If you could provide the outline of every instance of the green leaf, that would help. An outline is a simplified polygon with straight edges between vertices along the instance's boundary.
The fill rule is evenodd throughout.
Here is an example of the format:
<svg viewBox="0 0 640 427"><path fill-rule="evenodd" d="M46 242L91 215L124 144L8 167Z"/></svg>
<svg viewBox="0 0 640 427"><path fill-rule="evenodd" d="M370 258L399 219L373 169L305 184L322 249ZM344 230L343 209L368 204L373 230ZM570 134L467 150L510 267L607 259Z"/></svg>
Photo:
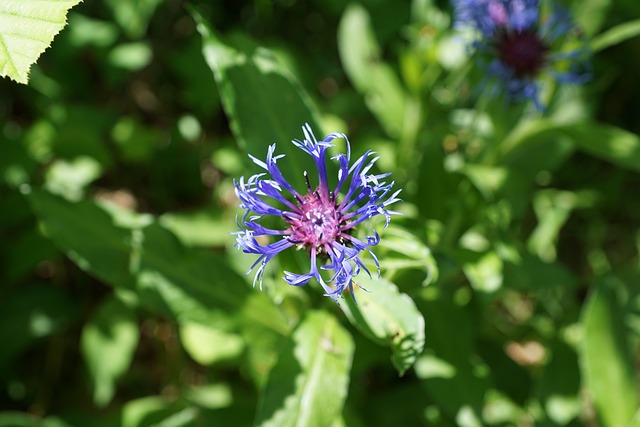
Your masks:
<svg viewBox="0 0 640 427"><path fill-rule="evenodd" d="M232 218L224 216L221 211L214 206L209 206L194 211L178 212L172 212L164 214L159 218L159 223L180 238L181 242L187 246L193 246L210 247L215 246L222 247L229 243L231 231L237 231L237 226Z"/></svg>
<svg viewBox="0 0 640 427"><path fill-rule="evenodd" d="M594 156L610 162L621 168L630 170L640 172L640 137L637 135L622 129L612 126L599 123L580 123L574 125L566 126L562 129L563 133L571 137L575 143L577 147Z"/></svg>
<svg viewBox="0 0 640 427"><path fill-rule="evenodd" d="M330 426L340 415L346 398L354 347L353 340L346 330L338 323L334 316L322 311L311 311L298 326L290 338L286 340L279 354L279 360L271 372L258 410L257 425L264 427L271 426L277 427L300 426Z"/></svg>
<svg viewBox="0 0 640 427"><path fill-rule="evenodd" d="M156 313L166 314L182 321L194 321L206 324L215 320L220 327L229 326L228 313L235 313L243 305L249 289L241 277L224 264L223 259L205 251L185 248L174 235L149 219L129 212L135 221L130 221L133 230L117 226L111 216L102 208L90 201L70 202L42 191L33 191L28 197L49 238L81 268L114 287L133 290L137 296L140 304ZM261 312L250 312L250 318L261 322ZM152 221L150 225L142 228L144 224Z"/></svg>
<svg viewBox="0 0 640 427"><path fill-rule="evenodd" d="M575 7L573 11L576 21L580 27L580 28L589 38L599 31L606 19L613 2L612 0L583 0L579 3L579 7Z"/></svg>
<svg viewBox="0 0 640 427"><path fill-rule="evenodd" d="M580 375L576 351L568 345L560 341L555 341L550 348L551 360L544 368L539 381L539 394L548 418L559 425L566 425L579 414L581 407L579 394L580 390Z"/></svg>
<svg viewBox="0 0 640 427"><path fill-rule="evenodd" d="M18 355L40 338L64 331L72 321L78 311L73 299L59 288L51 286L24 285L16 291L7 294L8 288L3 289L3 295L0 299L0 311L2 315L0 319L0 339L3 343L0 347L0 372L12 366L10 362L17 360Z"/></svg>
<svg viewBox="0 0 640 427"><path fill-rule="evenodd" d="M603 426L613 427L629 425L636 411L638 398L634 370L624 323L625 310L616 292L624 285L614 277L607 277L596 283L592 293L583 311L582 320L585 335L581 349L581 367L588 390L592 397L599 418Z"/></svg>
<svg viewBox="0 0 640 427"><path fill-rule="evenodd" d="M528 147L537 147L538 155L543 152L541 144L550 141L557 144L566 136L574 146L594 156L610 162L622 168L635 171L640 171L640 136L614 126L592 122L580 122L564 123L547 119L540 119L531 121L526 121L517 127L501 142L502 162L510 162Z"/></svg>
<svg viewBox="0 0 640 427"><path fill-rule="evenodd" d="M607 48L615 45L632 38L640 35L640 19L639 19L621 24L614 27L593 38L590 44L593 52L595 53Z"/></svg>
<svg viewBox="0 0 640 427"><path fill-rule="evenodd" d="M129 369L139 338L139 331L135 314L131 308L117 298L110 297L100 306L94 316L84 327L81 338L81 350L87 365L94 386L93 393L94 402L99 406L103 406L109 403L115 394L115 381Z"/></svg>
<svg viewBox="0 0 640 427"><path fill-rule="evenodd" d="M180 340L186 352L197 362L202 365L209 365L221 360L231 359L239 356L244 347L244 341L240 336L220 330L212 325L204 325L197 323L187 322L180 325Z"/></svg>
<svg viewBox="0 0 640 427"><path fill-rule="evenodd" d="M180 427L193 426L196 422L199 412L196 408L184 405L184 402L170 402L159 396L150 396L128 401L122 409L121 422L121 427Z"/></svg>
<svg viewBox="0 0 640 427"><path fill-rule="evenodd" d="M0 412L0 427L70 427L70 425L58 418L54 417L49 417L44 419L40 419L34 415L20 412L9 411L7 412Z"/></svg>
<svg viewBox="0 0 640 427"><path fill-rule="evenodd" d="M347 75L357 90L364 95L367 106L376 117L389 136L398 137L402 131L407 103L406 94L397 76L391 67L381 60L381 50L376 40L367 10L356 4L352 4L346 10L340 23L338 31L338 46L342 64Z"/></svg>
<svg viewBox="0 0 640 427"><path fill-rule="evenodd" d="M95 204L87 201L76 203L70 202L46 192L34 190L27 195L36 216L40 220L46 235L73 261L82 269L92 274L115 287L133 287L133 278L129 272L131 231L123 228L117 227L109 215Z"/></svg>
<svg viewBox="0 0 640 427"><path fill-rule="evenodd" d="M66 25L66 16L69 9L78 4L81 0L55 0L45 1L23 0L5 0L0 3L0 75L9 77L19 83L27 84L29 70L31 66L51 43L56 34Z"/></svg>
<svg viewBox="0 0 640 427"><path fill-rule="evenodd" d="M393 270L416 269L424 271L426 276L422 286L425 286L436 281L438 276L438 270L436 262L430 250L418 237L406 230L397 226L391 225L384 230L384 237L378 246L393 251L381 257L380 264L382 269L393 274Z"/></svg>
<svg viewBox="0 0 640 427"><path fill-rule="evenodd" d="M365 273L357 278L357 284L363 288L354 287L356 303L350 295L345 296L344 301L340 305L350 321L357 328L366 336L381 345L390 346L392 353L392 363L401 376L414 364L418 356L422 353L425 342L425 324L424 319L409 296L400 292L395 284L383 278L369 278Z"/></svg>
<svg viewBox="0 0 640 427"><path fill-rule="evenodd" d="M415 369L417 375L422 381L423 386L443 410L456 420L456 425L467 427L481 426L482 413L486 390L492 388L486 376L486 367L479 362L475 347L474 325L468 309L456 303L453 298L443 294L437 288L429 287L424 289L418 303L429 327L429 339L425 354L418 359Z"/></svg>
<svg viewBox="0 0 640 427"><path fill-rule="evenodd" d="M559 233L575 208L589 203L589 199L593 199L589 193L578 193L548 189L539 191L535 195L533 201L533 206L538 222L537 226L531 234L527 242L529 250L543 260L548 262L555 261L556 257L556 248L559 237Z"/></svg>
<svg viewBox="0 0 640 427"><path fill-rule="evenodd" d="M104 2L107 7L111 9L114 19L126 34L129 38L135 39L145 36L150 21L157 8L164 0L105 0Z"/></svg>
<svg viewBox="0 0 640 427"><path fill-rule="evenodd" d="M301 128L307 122L320 139L323 135L317 135L321 130L317 118L318 114L307 94L291 74L277 60L271 52L264 48L256 48L249 52L238 50L224 43L213 31L196 10L192 12L203 41L203 54L216 79L223 107L230 120L230 127L242 149L259 158L263 158L269 144L278 143L277 152L286 154L286 158L278 161L281 170L293 169L299 171L286 178L299 188L306 188L302 172L306 169L310 170L313 163L303 152L290 143L291 140L304 138Z"/></svg>
<svg viewBox="0 0 640 427"><path fill-rule="evenodd" d="M226 266L223 259L203 250L185 248L174 235L157 224L153 223L143 229L140 235L135 256L139 258L132 267L137 279L136 287L141 299L145 304L153 306L155 310L175 316L179 322L192 321L208 324L215 321L220 328L228 327L229 318L224 313L235 313L243 305L250 290L240 276ZM260 313L252 313L255 319L260 319Z"/></svg>
<svg viewBox="0 0 640 427"><path fill-rule="evenodd" d="M504 264L502 259L496 251L491 250L481 254L473 252L468 254L472 258L463 265L463 270L474 290L485 293L492 293L498 291L502 286L504 281L503 272L503 268Z"/></svg>

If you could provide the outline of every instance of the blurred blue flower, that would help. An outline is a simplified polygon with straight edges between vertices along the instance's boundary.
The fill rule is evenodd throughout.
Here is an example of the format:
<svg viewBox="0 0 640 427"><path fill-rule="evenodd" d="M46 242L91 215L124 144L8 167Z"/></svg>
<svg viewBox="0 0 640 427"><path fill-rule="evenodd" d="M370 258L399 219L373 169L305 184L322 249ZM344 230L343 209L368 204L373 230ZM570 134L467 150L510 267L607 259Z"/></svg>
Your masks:
<svg viewBox="0 0 640 427"><path fill-rule="evenodd" d="M387 183L383 181L391 173L377 174L368 173L379 157L372 157L375 153L368 151L350 165L350 144L345 134L333 133L321 141L317 141L308 124L303 127L304 141L293 140L293 144L313 158L318 174L318 187L312 188L306 170L304 174L307 186L306 192L300 194L285 180L276 162L285 155L275 155L275 144L269 146L265 163L250 155L253 161L268 172L270 179L266 178L264 173L254 175L245 181L244 176L234 183L236 193L245 211L235 244L246 253L260 255L247 274L258 266L254 279L259 281L262 288L262 277L267 263L282 251L292 247L306 250L310 258L310 268L308 273L298 274L285 271L284 281L294 286L303 286L314 277L324 289L325 294L336 301L347 288L353 294L353 278L363 269L369 274L359 255L365 250L370 253L380 274L378 260L369 247L379 244L380 238L376 231L362 240L353 235L356 227L364 221L378 215L384 215L387 226L394 211L387 210L388 206L398 201L397 197L401 190L391 193L394 182ZM347 153L330 158L338 163L337 182L331 190L327 174L326 152L335 138L344 138L347 144ZM283 229L270 229L258 222L264 216L282 217L285 224ZM275 236L277 241L263 245L257 240L257 236ZM332 270L329 280L322 277L321 270Z"/></svg>
<svg viewBox="0 0 640 427"><path fill-rule="evenodd" d="M456 27L461 28L470 27L477 31L472 46L478 54L480 65L492 76L496 78L509 99L513 101L530 100L540 110L544 109L540 97L540 84L546 78L550 78L558 82L580 84L589 79L589 50L587 44L577 38L571 47L565 50L567 35L576 34L574 25L567 11L551 1L548 13L542 13L540 0L452 0L455 14Z"/></svg>

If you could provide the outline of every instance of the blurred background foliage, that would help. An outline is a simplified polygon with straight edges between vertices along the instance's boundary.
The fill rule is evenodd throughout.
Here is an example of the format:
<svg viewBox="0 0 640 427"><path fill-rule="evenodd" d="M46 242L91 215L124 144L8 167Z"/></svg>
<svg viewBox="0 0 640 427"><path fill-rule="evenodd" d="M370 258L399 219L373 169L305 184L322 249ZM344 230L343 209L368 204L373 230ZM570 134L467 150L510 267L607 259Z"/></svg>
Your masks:
<svg viewBox="0 0 640 427"><path fill-rule="evenodd" d="M102 0L81 3L69 13L69 24L32 69L28 86L0 80L0 341L0 426L198 426L221 425L397 426L566 425L637 426L640 313L640 152L638 26L640 3L633 0L577 0L568 4L594 50L592 82L582 87L552 87L544 94L549 107L543 115L524 105L509 105L476 89L484 76L474 67L452 27L451 8L447 1L418 0L395 2L372 0L349 4L335 0L218 1ZM279 277L286 265L305 262L303 253L267 270L263 292L251 288L252 276L242 276L254 260L232 248L237 210L232 180L256 171L246 153L262 157L268 144L276 142L293 179L301 179L289 141L300 137L303 122L311 123L318 137L337 130L348 134L355 155L372 148L380 154L379 170L390 171L403 192L402 218L395 218L376 249L384 278L358 280L370 293L360 293L358 307L347 296L340 307L321 295L314 283L302 289L288 287Z"/></svg>

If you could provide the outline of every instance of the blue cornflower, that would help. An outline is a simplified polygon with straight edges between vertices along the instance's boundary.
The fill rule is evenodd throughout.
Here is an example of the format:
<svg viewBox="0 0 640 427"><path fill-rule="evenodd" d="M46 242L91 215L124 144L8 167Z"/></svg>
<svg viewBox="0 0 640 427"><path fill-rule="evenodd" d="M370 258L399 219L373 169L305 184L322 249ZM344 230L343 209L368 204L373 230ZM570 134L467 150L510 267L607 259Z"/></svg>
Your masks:
<svg viewBox="0 0 640 427"><path fill-rule="evenodd" d="M303 286L313 278L319 282L326 294L336 301L347 288L353 294L353 278L363 269L369 273L359 256L365 250L370 253L380 274L379 261L369 248L378 244L381 239L374 228L373 234L361 240L353 235L355 228L364 221L378 215L386 217L385 229L394 213L386 207L398 201L399 189L391 194L394 182L387 183L383 181L391 173L377 174L368 173L379 157L372 157L375 153L368 151L350 165L350 146L347 137L340 133L333 133L318 142L307 123L303 128L304 141L292 140L293 144L313 158L318 174L318 187L312 188L306 170L304 174L307 186L306 192L300 193L287 182L277 165L277 161L285 155L275 155L275 144L269 146L265 163L250 155L251 160L269 173L270 179L266 178L264 173L254 175L245 181L244 176L234 183L236 193L245 211L235 243L243 252L260 255L246 274L258 266L253 283L259 282L262 288L262 277L267 263L281 252L289 248L305 249L310 256L310 269L308 273L298 274L285 271L284 280L292 286ZM326 152L335 138L343 138L347 144L347 153L332 157L338 164L337 182L331 190L327 173ZM258 223L263 216L281 217L285 226L281 229L270 229ZM261 245L255 237L272 236L276 238L275 242ZM333 271L328 279L323 278L321 270Z"/></svg>
<svg viewBox="0 0 640 427"><path fill-rule="evenodd" d="M452 0L457 27L470 27L477 32L472 46L478 54L481 66L491 75L497 78L508 98L514 101L531 100L540 111L544 108L540 99L541 82L545 76L562 83L582 84L589 78L587 59L589 55L587 44L580 41L571 49L563 50L564 41L574 28L573 22L567 12L552 2L548 15L541 13L540 0Z"/></svg>

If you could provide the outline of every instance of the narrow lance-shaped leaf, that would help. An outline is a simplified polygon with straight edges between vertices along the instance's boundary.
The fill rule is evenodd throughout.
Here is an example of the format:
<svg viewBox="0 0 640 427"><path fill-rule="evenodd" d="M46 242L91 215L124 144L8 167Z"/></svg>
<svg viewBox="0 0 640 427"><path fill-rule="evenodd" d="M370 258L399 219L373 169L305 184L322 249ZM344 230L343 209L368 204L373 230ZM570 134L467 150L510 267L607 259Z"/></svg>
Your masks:
<svg viewBox="0 0 640 427"><path fill-rule="evenodd" d="M279 354L279 360L271 372L260 405L256 424L262 427L284 427L295 426L318 427L331 425L340 415L346 398L354 347L352 338L333 316L323 311L310 312L284 344Z"/></svg>
<svg viewBox="0 0 640 427"><path fill-rule="evenodd" d="M338 32L338 46L342 64L348 77L359 92L364 95L367 106L373 113L387 133L393 137L398 137L401 133L405 118L405 111L407 103L407 96L398 77L390 66L382 61L381 50L375 37L368 12L362 6L353 4L347 8L341 21Z"/></svg>
<svg viewBox="0 0 640 427"><path fill-rule="evenodd" d="M31 66L51 43L53 39L66 24L66 16L69 9L78 4L82 0L61 0L39 1L17 0L3 0L0 4L0 75L9 77L19 83L27 84L29 70Z"/></svg>
<svg viewBox="0 0 640 427"><path fill-rule="evenodd" d="M564 138L568 139L575 147L589 154L612 163L621 168L638 172L640 168L640 139L637 135L617 127L598 123L564 123L547 119L539 119L531 121L526 121L517 127L500 143L499 154L503 163L512 161L514 156L527 147L536 147L540 149L541 143L545 141L552 141L558 143Z"/></svg>
<svg viewBox="0 0 640 427"><path fill-rule="evenodd" d="M597 52L609 47L616 45L634 37L640 36L640 18L632 21L623 23L612 28L593 38L590 44L593 51Z"/></svg>
<svg viewBox="0 0 640 427"><path fill-rule="evenodd" d="M301 127L308 122L312 129L321 129L316 118L318 113L304 90L295 79L274 56L271 52L262 47L256 47L250 52L240 50L225 44L198 12L194 10L193 15L203 40L203 54L216 79L223 107L230 120L231 129L240 145L246 152L258 157L264 155L269 144L278 143L278 153L284 153L286 157L278 162L294 166L298 172L286 177L297 188L304 188L305 184L302 173L305 169L310 170L312 162L289 141L301 134ZM281 168L285 174L288 168Z"/></svg>
<svg viewBox="0 0 640 427"><path fill-rule="evenodd" d="M622 285L617 279L610 277L597 283L591 296L584 309L582 320L585 335L581 351L582 370L586 381L587 388L593 399L594 405L603 426L625 426L630 423L637 409L638 398L634 372L624 321L624 311L615 291Z"/></svg>
<svg viewBox="0 0 640 427"><path fill-rule="evenodd" d="M401 375L414 364L418 356L422 353L425 342L425 324L423 316L416 307L412 299L407 295L399 292L395 284L381 278L370 278L363 272L357 279L358 285L363 288L354 287L356 303L350 295L346 295L341 307L353 325L369 338L378 343L390 347L392 352L392 363Z"/></svg>

